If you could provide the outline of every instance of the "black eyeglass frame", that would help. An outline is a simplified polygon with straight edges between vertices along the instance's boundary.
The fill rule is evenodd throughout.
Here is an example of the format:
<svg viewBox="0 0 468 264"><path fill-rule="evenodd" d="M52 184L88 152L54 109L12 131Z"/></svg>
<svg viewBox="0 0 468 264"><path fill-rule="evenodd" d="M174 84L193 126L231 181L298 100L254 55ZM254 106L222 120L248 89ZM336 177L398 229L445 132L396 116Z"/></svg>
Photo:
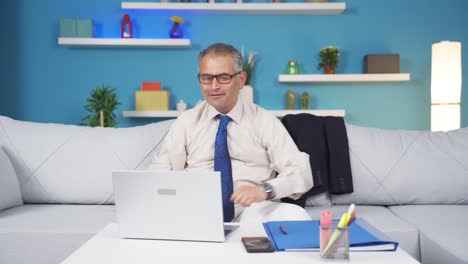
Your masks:
<svg viewBox="0 0 468 264"><path fill-rule="evenodd" d="M240 71L231 75L231 74L226 73L222 73L217 75L203 74L198 74L197 76L200 83L205 84L212 84L214 78L216 78L218 83L223 84L228 84L232 82L232 78L237 75L243 72L243 71L244 70ZM207 76L211 77L211 78L210 82L204 82L201 80L201 76ZM220 81L220 76L229 76L229 80L228 82Z"/></svg>

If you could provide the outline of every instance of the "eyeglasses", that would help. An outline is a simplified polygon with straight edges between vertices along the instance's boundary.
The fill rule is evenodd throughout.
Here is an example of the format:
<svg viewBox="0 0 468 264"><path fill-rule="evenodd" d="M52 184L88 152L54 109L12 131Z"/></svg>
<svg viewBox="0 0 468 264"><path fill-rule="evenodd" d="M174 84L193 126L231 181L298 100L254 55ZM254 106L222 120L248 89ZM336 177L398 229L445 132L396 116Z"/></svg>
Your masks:
<svg viewBox="0 0 468 264"><path fill-rule="evenodd" d="M243 71L240 71L236 73L231 75L226 73L218 74L219 75L202 74L198 74L198 78L200 83L205 84L211 84L214 78L216 78L218 83L223 84L228 84L231 82L232 78L233 77L241 73Z"/></svg>

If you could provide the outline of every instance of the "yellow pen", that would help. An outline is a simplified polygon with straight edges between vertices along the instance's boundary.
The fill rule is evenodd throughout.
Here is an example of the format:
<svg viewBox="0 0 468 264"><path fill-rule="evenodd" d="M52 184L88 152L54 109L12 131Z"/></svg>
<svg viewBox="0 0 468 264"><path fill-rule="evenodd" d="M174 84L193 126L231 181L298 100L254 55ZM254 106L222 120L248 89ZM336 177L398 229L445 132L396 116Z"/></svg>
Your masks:
<svg viewBox="0 0 468 264"><path fill-rule="evenodd" d="M339 237L343 231L340 228L343 228L347 226L350 216L346 213L344 213L341 218L337 226L338 228L336 228L328 242L322 255L324 255L324 256L328 254L331 248L333 248L333 245Z"/></svg>

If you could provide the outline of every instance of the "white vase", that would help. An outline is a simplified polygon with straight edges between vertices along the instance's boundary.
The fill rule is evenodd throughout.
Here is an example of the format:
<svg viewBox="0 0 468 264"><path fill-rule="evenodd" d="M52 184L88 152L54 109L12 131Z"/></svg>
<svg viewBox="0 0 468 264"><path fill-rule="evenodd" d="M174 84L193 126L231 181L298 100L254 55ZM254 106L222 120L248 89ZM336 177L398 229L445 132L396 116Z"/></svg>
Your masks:
<svg viewBox="0 0 468 264"><path fill-rule="evenodd" d="M179 111L185 111L187 108L187 104L182 100L180 100L176 105L176 109Z"/></svg>
<svg viewBox="0 0 468 264"><path fill-rule="evenodd" d="M254 98L253 87L249 85L244 85L244 86L240 91L239 96L241 97L243 101L250 102L254 103Z"/></svg>

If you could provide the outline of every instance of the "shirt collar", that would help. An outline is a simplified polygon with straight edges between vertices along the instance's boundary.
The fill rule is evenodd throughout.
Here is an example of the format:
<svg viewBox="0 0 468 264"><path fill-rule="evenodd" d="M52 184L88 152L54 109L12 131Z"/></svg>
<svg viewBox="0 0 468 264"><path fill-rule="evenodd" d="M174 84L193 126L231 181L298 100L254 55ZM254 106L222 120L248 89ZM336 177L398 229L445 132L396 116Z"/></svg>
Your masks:
<svg viewBox="0 0 468 264"><path fill-rule="evenodd" d="M241 119L243 110L243 105L241 97L239 96L237 101L235 105L231 111L226 114L226 115L230 117L234 122L239 123ZM223 115L219 112L213 107L211 105L207 104L208 106L207 112L209 120L214 118L219 114Z"/></svg>

